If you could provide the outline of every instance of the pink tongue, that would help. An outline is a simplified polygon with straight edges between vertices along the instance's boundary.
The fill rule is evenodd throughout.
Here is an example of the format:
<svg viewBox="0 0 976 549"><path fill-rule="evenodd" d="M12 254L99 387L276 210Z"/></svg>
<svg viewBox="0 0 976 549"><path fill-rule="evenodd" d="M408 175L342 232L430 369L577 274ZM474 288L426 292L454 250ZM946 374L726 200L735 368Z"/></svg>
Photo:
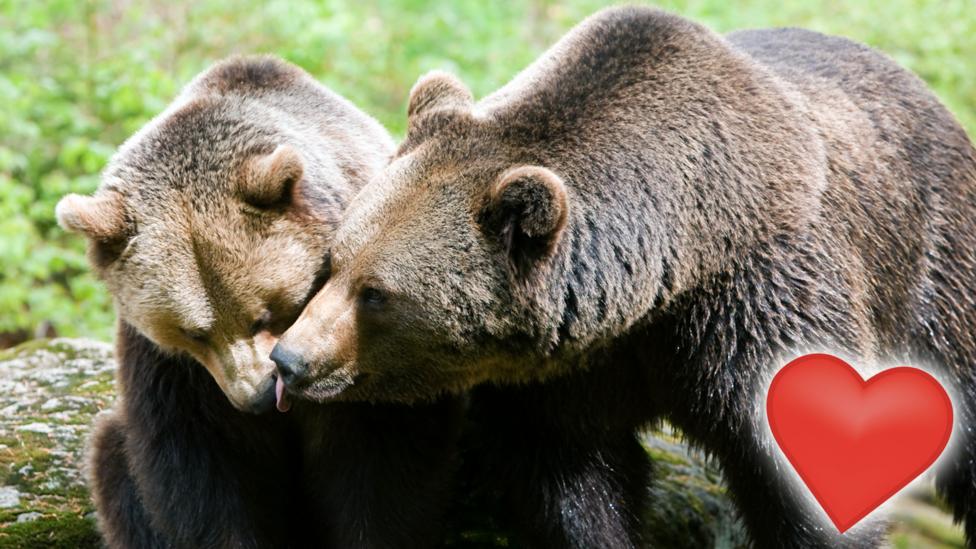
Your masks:
<svg viewBox="0 0 976 549"><path fill-rule="evenodd" d="M278 377L276 381L276 406L279 412L287 412L290 408L290 402L288 402L284 383L281 377Z"/></svg>

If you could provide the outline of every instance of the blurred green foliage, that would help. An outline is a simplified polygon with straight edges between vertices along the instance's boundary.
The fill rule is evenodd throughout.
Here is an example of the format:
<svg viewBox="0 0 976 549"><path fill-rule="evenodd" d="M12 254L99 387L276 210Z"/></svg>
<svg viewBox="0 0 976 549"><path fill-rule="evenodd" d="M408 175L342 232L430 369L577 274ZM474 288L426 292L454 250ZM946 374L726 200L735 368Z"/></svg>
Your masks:
<svg viewBox="0 0 976 549"><path fill-rule="evenodd" d="M427 2L416 0L231 1L153 2L142 0L0 0L0 327L0 334L18 332L28 335L49 321L60 334L111 337L112 313L108 295L87 270L82 238L64 235L54 222L54 204L66 192L90 193L98 186L98 173L119 144L165 106L183 84L214 61L234 53L271 52L295 62L381 120L398 136L404 130L404 99L417 76L435 67L450 70L462 77L479 97L502 85L571 26L607 3L589 0L510 2ZM976 4L971 0L760 0L729 2L722 0L667 0L657 5L699 20L719 31L766 26L801 26L853 38L885 51L926 79L974 136L976 132Z"/></svg>

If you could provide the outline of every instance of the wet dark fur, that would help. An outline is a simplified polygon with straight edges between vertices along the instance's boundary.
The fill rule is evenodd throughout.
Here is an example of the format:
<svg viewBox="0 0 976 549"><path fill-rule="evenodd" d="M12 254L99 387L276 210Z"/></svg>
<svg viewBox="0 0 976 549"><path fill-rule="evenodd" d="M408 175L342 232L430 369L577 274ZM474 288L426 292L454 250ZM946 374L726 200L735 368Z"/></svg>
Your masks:
<svg viewBox="0 0 976 549"><path fill-rule="evenodd" d="M118 378L124 398L111 417L100 421L96 430L93 464L96 482L93 488L105 540L110 547L239 547L304 546L301 535L307 533L308 518L295 513L289 504L301 493L298 474L301 468L299 440L290 418L280 414L256 416L235 411L205 370L193 361L160 354L156 346L125 325L118 335Z"/></svg>
<svg viewBox="0 0 976 549"><path fill-rule="evenodd" d="M460 403L452 398L424 406L341 404L322 406L297 403L289 414L250 415L234 410L210 376L194 361L165 355L131 328L123 326L118 337L119 381L125 401L99 419L93 434L90 467L100 528L108 547L264 548L313 547L428 548L437 542L452 485Z"/></svg>

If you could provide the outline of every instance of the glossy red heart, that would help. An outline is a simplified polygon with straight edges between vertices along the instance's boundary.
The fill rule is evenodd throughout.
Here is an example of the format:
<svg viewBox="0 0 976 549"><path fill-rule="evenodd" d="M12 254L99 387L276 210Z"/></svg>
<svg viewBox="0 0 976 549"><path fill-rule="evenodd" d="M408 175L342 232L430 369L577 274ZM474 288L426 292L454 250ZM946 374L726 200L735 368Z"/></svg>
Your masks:
<svg viewBox="0 0 976 549"><path fill-rule="evenodd" d="M953 413L950 398L939 382L926 372L910 366L887 369L865 381L855 369L839 358L825 354L810 354L793 360L776 374L767 394L767 416L774 438L794 468L840 532L846 531L926 470L945 449L952 431Z"/></svg>

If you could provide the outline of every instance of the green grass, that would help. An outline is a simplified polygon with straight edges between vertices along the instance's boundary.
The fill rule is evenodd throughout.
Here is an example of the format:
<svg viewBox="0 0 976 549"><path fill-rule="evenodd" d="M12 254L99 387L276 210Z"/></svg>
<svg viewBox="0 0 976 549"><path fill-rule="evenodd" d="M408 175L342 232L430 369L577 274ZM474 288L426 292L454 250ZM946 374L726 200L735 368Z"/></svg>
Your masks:
<svg viewBox="0 0 976 549"><path fill-rule="evenodd" d="M415 0L340 0L316 2L207 0L190 3L107 0L0 0L0 265L0 335L20 332L23 338L50 322L60 334L110 338L112 323L110 299L88 272L82 239L64 235L55 225L53 211L57 198L68 192L92 192L98 183L98 173L119 143L163 108L185 82L214 61L234 53L271 52L295 62L369 112L399 136L403 132L405 96L418 75L437 67L458 73L479 97L503 84L575 23L606 4L592 0L513 2L423 2ZM972 134L976 131L976 9L971 0L750 1L688 0L662 2L657 5L696 19L720 31L765 26L801 26L850 37L883 50L925 78Z"/></svg>
<svg viewBox="0 0 976 549"><path fill-rule="evenodd" d="M35 521L11 525L0 532L0 546L22 549L79 549L96 548L101 546L101 542L91 519L79 516L66 514L46 516Z"/></svg>

